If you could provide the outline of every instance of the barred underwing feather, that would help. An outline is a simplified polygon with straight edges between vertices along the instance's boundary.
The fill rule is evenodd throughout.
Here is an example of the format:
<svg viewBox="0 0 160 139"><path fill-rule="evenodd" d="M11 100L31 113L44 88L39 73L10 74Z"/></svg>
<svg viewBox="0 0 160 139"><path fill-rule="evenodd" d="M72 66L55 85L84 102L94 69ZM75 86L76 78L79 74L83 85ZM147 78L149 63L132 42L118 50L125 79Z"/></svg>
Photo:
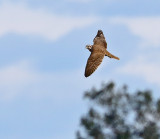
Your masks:
<svg viewBox="0 0 160 139"><path fill-rule="evenodd" d="M85 77L87 77L91 75L98 67L101 63L105 55L103 54L105 53L99 52L94 52L92 53L91 53L89 58L88 59L87 64L85 70Z"/></svg>

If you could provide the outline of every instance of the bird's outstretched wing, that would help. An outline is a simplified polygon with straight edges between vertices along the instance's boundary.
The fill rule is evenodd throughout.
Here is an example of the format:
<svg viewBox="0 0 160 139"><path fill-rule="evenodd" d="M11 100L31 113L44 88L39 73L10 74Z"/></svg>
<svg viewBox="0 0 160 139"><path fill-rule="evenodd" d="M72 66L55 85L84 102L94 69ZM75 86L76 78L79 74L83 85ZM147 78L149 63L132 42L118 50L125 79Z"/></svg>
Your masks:
<svg viewBox="0 0 160 139"><path fill-rule="evenodd" d="M113 55L109 52L106 50L105 56L108 56L110 58L115 58L113 59L121 60L119 58Z"/></svg>
<svg viewBox="0 0 160 139"><path fill-rule="evenodd" d="M88 59L85 70L85 77L87 77L91 75L98 67L101 63L105 55L103 52L92 52L90 55L90 57Z"/></svg>

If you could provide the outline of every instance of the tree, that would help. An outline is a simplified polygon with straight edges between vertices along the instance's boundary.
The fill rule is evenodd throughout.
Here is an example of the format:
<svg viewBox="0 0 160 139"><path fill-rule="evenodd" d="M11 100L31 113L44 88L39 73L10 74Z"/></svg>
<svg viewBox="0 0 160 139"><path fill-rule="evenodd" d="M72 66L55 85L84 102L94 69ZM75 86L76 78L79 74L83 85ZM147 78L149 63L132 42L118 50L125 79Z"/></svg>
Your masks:
<svg viewBox="0 0 160 139"><path fill-rule="evenodd" d="M83 116L80 121L81 131L77 131L77 139L144 139L156 139L160 138L160 99L155 100L152 96L151 91L148 90L144 91L138 91L135 93L129 93L126 85L125 85L119 89L116 89L115 84L112 82L102 86L101 90L93 89L85 93L84 98L88 99L92 105L87 114Z"/></svg>

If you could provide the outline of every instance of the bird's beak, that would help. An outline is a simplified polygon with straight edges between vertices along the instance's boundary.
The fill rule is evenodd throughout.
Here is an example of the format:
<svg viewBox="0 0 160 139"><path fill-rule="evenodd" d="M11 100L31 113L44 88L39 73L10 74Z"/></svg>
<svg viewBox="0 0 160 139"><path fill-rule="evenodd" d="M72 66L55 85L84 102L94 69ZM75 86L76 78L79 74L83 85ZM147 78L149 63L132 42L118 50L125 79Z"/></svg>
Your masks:
<svg viewBox="0 0 160 139"><path fill-rule="evenodd" d="M97 37L101 37L99 36L103 35L103 31L102 30L98 30L97 35Z"/></svg>

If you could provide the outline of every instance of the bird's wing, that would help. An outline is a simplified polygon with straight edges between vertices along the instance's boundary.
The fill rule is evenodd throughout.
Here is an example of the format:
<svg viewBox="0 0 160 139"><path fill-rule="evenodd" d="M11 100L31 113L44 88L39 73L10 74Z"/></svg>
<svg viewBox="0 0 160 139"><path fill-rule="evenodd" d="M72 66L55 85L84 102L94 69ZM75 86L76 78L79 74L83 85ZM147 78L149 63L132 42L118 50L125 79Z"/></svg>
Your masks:
<svg viewBox="0 0 160 139"><path fill-rule="evenodd" d="M113 55L109 52L106 50L105 56L107 56L111 58L113 58L119 60L121 60L119 58Z"/></svg>
<svg viewBox="0 0 160 139"><path fill-rule="evenodd" d="M103 52L92 52L90 55L90 57L88 59L85 70L85 77L87 77L91 75L98 67L101 63L105 55Z"/></svg>

